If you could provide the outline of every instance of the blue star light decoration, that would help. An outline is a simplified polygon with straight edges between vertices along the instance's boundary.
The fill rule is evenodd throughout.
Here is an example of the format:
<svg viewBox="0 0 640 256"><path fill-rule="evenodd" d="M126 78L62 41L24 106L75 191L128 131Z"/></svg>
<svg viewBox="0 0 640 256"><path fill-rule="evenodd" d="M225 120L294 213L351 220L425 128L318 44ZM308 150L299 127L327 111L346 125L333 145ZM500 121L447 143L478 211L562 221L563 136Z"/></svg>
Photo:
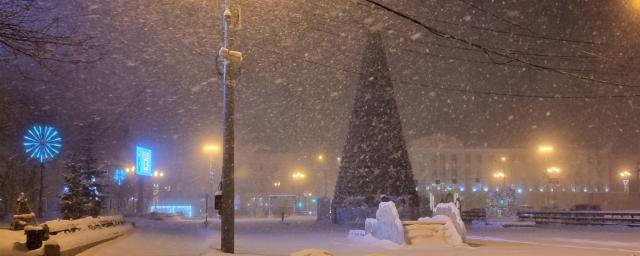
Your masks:
<svg viewBox="0 0 640 256"><path fill-rule="evenodd" d="M114 173L114 180L117 182L118 186L121 186L123 181L126 179L126 175L124 170L122 169L116 169Z"/></svg>
<svg viewBox="0 0 640 256"><path fill-rule="evenodd" d="M59 153L62 146L62 140L57 130L49 126L40 126L36 125L29 129L24 137L23 145L24 145L26 153L28 153L30 158L35 159L41 163L43 163L55 157Z"/></svg>

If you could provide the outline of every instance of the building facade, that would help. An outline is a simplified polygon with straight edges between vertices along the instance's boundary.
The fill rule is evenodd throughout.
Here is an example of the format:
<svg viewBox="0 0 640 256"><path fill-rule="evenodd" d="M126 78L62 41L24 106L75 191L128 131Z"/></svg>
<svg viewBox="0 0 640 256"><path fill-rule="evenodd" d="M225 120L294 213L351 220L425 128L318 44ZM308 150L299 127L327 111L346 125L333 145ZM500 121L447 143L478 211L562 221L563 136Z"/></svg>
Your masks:
<svg viewBox="0 0 640 256"><path fill-rule="evenodd" d="M470 207L482 208L482 195L487 192L509 187L515 190L520 198L519 204L541 207L556 207L567 208L571 206L561 204L562 198L572 198L571 194L588 193L610 193L614 176L610 150L597 150L558 148L553 148L543 151L534 146L530 148L479 148L465 147L461 141L445 135L439 134L411 141L409 150L414 174L418 184L417 189L422 196L430 198L431 204L437 203L444 194L451 194L458 198L478 198L474 204L467 204Z"/></svg>

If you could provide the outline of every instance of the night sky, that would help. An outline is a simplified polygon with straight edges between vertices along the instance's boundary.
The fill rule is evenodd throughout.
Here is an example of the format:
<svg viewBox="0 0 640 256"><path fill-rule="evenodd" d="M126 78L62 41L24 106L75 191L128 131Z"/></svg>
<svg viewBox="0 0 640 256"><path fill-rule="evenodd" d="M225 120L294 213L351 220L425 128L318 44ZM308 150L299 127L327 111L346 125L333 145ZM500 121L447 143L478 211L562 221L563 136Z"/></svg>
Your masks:
<svg viewBox="0 0 640 256"><path fill-rule="evenodd" d="M567 149L612 147L621 163L634 163L640 137L639 116L640 96L640 12L626 1L576 0L504 1L450 0L380 1L433 27L488 48L513 54L534 64L573 74L565 75L519 63L505 63L500 57L490 58L478 49L447 39L437 37L421 27L360 0L311 1L263 0L237 1L242 6L242 30L237 32L237 49L245 54L237 89L237 142L240 148L250 144L266 145L275 152L296 152L303 155L321 152L338 156L342 146L360 70L366 30L373 28L382 29L406 140L442 132L457 138L474 147L531 147L541 142L550 142ZM222 86L215 56L221 44L221 1L189 0L112 0L56 1L54 10L41 10L43 17L50 15L63 17L58 29L89 37L96 48L81 58L101 60L87 64L49 63L53 71L27 60L4 62L0 69L0 85L32 106L34 120L44 120L59 125L71 147L84 136L96 136L101 146L127 156L126 144L145 143L157 148L165 164L183 165L197 153L205 140L220 140Z"/></svg>

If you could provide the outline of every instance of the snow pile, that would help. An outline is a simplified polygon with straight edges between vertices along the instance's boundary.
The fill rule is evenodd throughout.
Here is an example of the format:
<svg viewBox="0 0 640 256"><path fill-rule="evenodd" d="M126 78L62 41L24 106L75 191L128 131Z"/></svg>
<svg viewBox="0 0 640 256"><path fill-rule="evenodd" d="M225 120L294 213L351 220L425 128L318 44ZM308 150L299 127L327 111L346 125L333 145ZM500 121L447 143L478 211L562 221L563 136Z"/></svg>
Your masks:
<svg viewBox="0 0 640 256"><path fill-rule="evenodd" d="M417 221L411 221L405 222L406 226L405 227L407 239L411 245L432 245L443 244L457 246L463 245L463 240L449 217L442 215L437 215L432 218L426 217L421 218Z"/></svg>
<svg viewBox="0 0 640 256"><path fill-rule="evenodd" d="M291 254L290 256L332 256L334 255L330 252L326 250L322 249L303 249L305 250L298 251Z"/></svg>
<svg viewBox="0 0 640 256"><path fill-rule="evenodd" d="M461 214L460 214L459 210L454 203L439 203L436 207L434 211L434 216L442 215L448 217L451 221L457 232L464 242L466 239L466 228L464 223L461 218Z"/></svg>
<svg viewBox="0 0 640 256"><path fill-rule="evenodd" d="M110 240L133 231L132 225L122 225L113 227L93 230L86 230L69 233L62 233L54 236L45 243L48 244L59 244L61 252L73 250L77 250L84 247L88 248L98 243Z"/></svg>
<svg viewBox="0 0 640 256"><path fill-rule="evenodd" d="M95 218L91 217L87 217L73 220L60 220L60 219L44 222L48 226L51 233L55 233L63 231L91 230L96 229L102 227L107 227L122 224L125 222L122 215L117 215L113 216L99 216Z"/></svg>
<svg viewBox="0 0 640 256"><path fill-rule="evenodd" d="M376 213L376 219L367 219L365 222L365 232L378 239L391 241L398 244L401 244L405 243L404 230L397 210L393 202L381 202Z"/></svg>

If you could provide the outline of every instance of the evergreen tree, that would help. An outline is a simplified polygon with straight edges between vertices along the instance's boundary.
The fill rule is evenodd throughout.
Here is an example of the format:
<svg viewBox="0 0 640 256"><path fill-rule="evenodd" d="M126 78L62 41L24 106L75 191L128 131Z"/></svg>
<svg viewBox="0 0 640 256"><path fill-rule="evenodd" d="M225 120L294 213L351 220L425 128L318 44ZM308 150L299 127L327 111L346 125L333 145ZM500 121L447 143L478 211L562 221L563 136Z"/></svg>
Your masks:
<svg viewBox="0 0 640 256"><path fill-rule="evenodd" d="M386 59L382 38L379 32L371 32L368 36L368 45L364 52L361 81L356 93L349 128L342 155L342 160L336 186L333 204L334 209L338 209L337 214L340 208L361 207L365 204L369 207L377 207L380 201L394 200L399 210L408 209L410 213L412 208L417 209L418 205L418 199L412 171L402 132L401 122L394 97L393 90ZM350 222L355 220L341 220L339 215L337 222ZM348 213L346 218L356 218L353 213ZM409 217L414 217L411 212Z"/></svg>
<svg viewBox="0 0 640 256"><path fill-rule="evenodd" d="M86 214L92 216L98 216L103 208L103 203L106 196L106 185L101 182L106 175L106 171L102 167L98 165L98 161L94 153L94 142L90 139L86 139L83 148L83 156L81 159L81 168L82 172L81 179L86 188L88 197L87 211Z"/></svg>
<svg viewBox="0 0 640 256"><path fill-rule="evenodd" d="M85 143L82 147L82 157L75 155L66 163L66 167L70 174L65 177L65 183L66 189L61 198L60 210L66 219L74 218L72 219L90 216L98 216L103 208L103 203L106 196L106 185L101 183L106 174L103 168L98 165L98 161L94 154L93 147L93 141L85 139Z"/></svg>
<svg viewBox="0 0 640 256"><path fill-rule="evenodd" d="M65 190L61 196L60 211L65 219L75 219L87 216L87 205L89 204L88 195L88 188L82 181L82 170L80 164L76 163L77 157L74 156L64 164L69 174L65 176Z"/></svg>

